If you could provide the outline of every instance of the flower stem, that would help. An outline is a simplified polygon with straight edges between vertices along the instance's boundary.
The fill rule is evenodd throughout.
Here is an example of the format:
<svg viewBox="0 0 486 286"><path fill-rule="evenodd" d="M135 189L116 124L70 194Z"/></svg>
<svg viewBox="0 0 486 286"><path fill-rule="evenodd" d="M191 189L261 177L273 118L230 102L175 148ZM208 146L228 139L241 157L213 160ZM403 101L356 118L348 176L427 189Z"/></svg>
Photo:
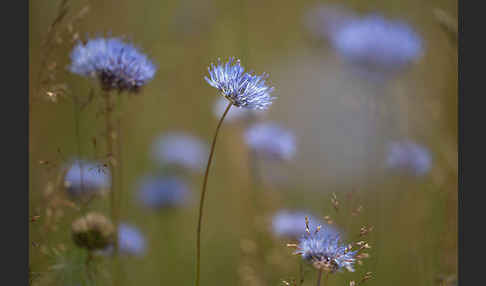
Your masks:
<svg viewBox="0 0 486 286"><path fill-rule="evenodd" d="M301 259L299 259L299 286L303 286L302 285L304 281L304 274L303 263Z"/></svg>
<svg viewBox="0 0 486 286"><path fill-rule="evenodd" d="M85 193L84 182L84 171L82 157L81 147L80 124L80 108L78 98L75 94L73 97L73 110L75 129L75 136L77 151L78 162L77 162L79 166L81 183L81 193L83 197ZM83 201L81 205L81 210L84 214L85 212L88 204L90 200L88 196L87 201Z"/></svg>
<svg viewBox="0 0 486 286"><path fill-rule="evenodd" d="M114 251L113 256L112 277L113 285L117 285L118 267L118 210L116 201L116 197L115 178L116 176L114 168L115 163L113 150L114 146L114 128L112 120L112 115L114 107L112 100L111 92L104 92L105 106L105 130L108 165L110 173L111 182L110 186L110 209L111 219L114 225Z"/></svg>
<svg viewBox="0 0 486 286"><path fill-rule="evenodd" d="M90 268L92 260L93 260L93 255L91 251L88 251L87 256L85 262L85 269L88 281L93 281L94 279Z"/></svg>
<svg viewBox="0 0 486 286"><path fill-rule="evenodd" d="M318 270L317 282L317 286L321 286L320 285L322 274L322 270Z"/></svg>
<svg viewBox="0 0 486 286"><path fill-rule="evenodd" d="M112 97L110 92L106 92L104 95L105 103L105 113L104 111L105 119L105 124L106 148L108 161L108 165L110 173L111 182L110 199L110 206L111 218L115 226L115 233L117 233L117 228L118 226L116 222L117 214L116 207L116 200L115 179L116 175L114 169L114 155L113 151L114 139L114 129L112 119L113 106ZM117 235L115 235L115 255L117 254L118 250Z"/></svg>
<svg viewBox="0 0 486 286"><path fill-rule="evenodd" d="M209 171L211 166L218 134L223 121L230 109L232 105L231 101L226 108L223 114L218 123L213 139L209 156L205 172L202 188L200 200L198 221L197 230L197 234L196 257L196 278L195 285L198 286L200 285L200 254L201 232L203 212L204 202L206 193L206 189L208 178Z"/></svg>

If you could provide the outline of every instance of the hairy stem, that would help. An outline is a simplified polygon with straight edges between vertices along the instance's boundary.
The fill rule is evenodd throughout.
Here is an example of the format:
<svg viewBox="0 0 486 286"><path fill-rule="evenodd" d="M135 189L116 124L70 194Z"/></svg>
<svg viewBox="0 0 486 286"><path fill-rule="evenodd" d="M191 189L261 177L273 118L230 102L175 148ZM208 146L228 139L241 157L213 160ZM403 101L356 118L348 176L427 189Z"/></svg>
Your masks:
<svg viewBox="0 0 486 286"><path fill-rule="evenodd" d="M198 286L200 285L200 246L201 232L203 213L204 202L206 193L206 189L208 178L209 171L211 166L218 134L221 126L224 120L232 105L231 101L226 108L223 114L218 123L213 139L209 156L205 172L202 188L199 207L198 223L197 228L197 233L196 256L196 278L195 285Z"/></svg>

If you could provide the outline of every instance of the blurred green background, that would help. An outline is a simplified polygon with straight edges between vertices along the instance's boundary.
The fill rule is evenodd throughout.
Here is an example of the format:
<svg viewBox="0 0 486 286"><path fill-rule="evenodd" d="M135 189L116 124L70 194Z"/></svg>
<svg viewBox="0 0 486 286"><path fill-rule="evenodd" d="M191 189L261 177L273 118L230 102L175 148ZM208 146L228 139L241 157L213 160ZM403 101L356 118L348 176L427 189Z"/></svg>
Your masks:
<svg viewBox="0 0 486 286"><path fill-rule="evenodd" d="M350 280L359 280L367 270L373 272L374 279L365 283L376 285L440 285L440 277L453 277L457 272L457 61L456 46L434 16L433 9L441 9L457 19L457 2L450 0L419 1L377 0L333 2L329 1L236 1L232 0L120 1L69 1L68 17L73 17L89 3L89 11L73 27L82 40L99 35L124 36L142 49L158 66L156 77L137 96L126 96L119 102L122 119L121 135L123 166L122 220L138 226L147 237L148 251L143 258L122 258L121 285L192 285L194 277L195 234L197 206L202 178L201 173L189 176L195 202L184 208L156 213L144 210L134 202L136 179L157 169L149 153L153 139L167 131L180 130L189 132L210 142L217 120L212 112L218 93L203 80L208 65L219 57L238 56L249 70L268 73L278 98L264 116L294 130L297 140L297 154L293 160L284 164L262 164L259 171L282 179L278 182L257 185L255 190L268 209L254 209L247 148L241 142L245 124L231 123L223 125L210 177L202 241L202 284L275 285L298 276L299 259L285 245L289 240L268 239L249 259L242 249L251 235L251 212L258 212L257 223L268 224L263 215L279 209L307 210L321 216L330 215L337 226L351 237L357 234L362 224L374 225L376 229L370 234L371 256L355 273L347 272L331 276L327 285L348 285ZM73 43L65 40L54 45L48 61L43 61L46 51L42 46L51 24L56 18L61 1L30 1L29 15L30 105L29 156L29 207L31 215L40 215L39 221L30 223L30 270L37 275L33 285L75 285L83 275L75 265L79 252L71 241L70 224L80 211L60 202L50 202L45 193L58 175L56 164L77 156L79 141L82 157L93 159L103 153L103 120L97 116L100 100L93 102L79 114L80 140L75 135L76 120L71 96L88 97L92 82L69 73L66 68ZM404 73L380 87L350 76L330 47L314 41L305 26L305 13L320 4L341 4L358 13L378 12L388 17L403 19L412 25L424 39L424 56ZM392 175L382 167L384 146L389 138L410 138L428 147L433 157L432 169L424 178ZM68 85L67 95L52 103L36 87L40 67L54 62L57 70L55 82ZM108 201L98 200L89 208L107 213ZM305 285L314 284L315 272L308 266L305 273ZM335 192L342 207L338 213L333 210L330 197ZM363 213L357 217L350 217L350 210L358 204L363 205ZM349 192L354 192L353 200L347 199ZM93 147L93 138L97 138L97 148Z"/></svg>

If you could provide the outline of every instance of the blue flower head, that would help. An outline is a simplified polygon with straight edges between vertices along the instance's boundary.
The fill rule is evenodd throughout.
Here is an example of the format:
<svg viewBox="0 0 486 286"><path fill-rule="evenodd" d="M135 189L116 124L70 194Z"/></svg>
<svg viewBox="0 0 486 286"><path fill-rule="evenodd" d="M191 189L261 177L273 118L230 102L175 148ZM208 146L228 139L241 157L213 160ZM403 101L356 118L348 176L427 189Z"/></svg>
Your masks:
<svg viewBox="0 0 486 286"><path fill-rule="evenodd" d="M97 78L101 83L102 88L108 91L113 90L135 92L137 91L154 77L156 70L155 65L150 61L146 55L140 52L137 48L130 44L124 42L117 38L104 38L101 37L89 40L86 44L80 43L75 46L71 54L71 60L70 71L76 74L88 77Z"/></svg>
<svg viewBox="0 0 486 286"><path fill-rule="evenodd" d="M294 155L296 151L296 141L293 133L289 130L273 122L266 122L262 123L257 123L247 129L245 133L245 141L252 150L262 157L270 159L283 160L290 160Z"/></svg>
<svg viewBox="0 0 486 286"><path fill-rule="evenodd" d="M432 163L432 158L428 150L424 147L416 143L409 141L400 141L398 142L393 142L389 144L388 152L386 160L387 167L393 169L402 170L410 173L416 176L421 176L426 174L430 170Z"/></svg>
<svg viewBox="0 0 486 286"><path fill-rule="evenodd" d="M187 203L190 196L190 192L188 187L184 181L176 177L156 178L158 177L146 177L141 182L138 194L138 198L142 204L151 208L158 209L183 206L186 202Z"/></svg>
<svg viewBox="0 0 486 286"><path fill-rule="evenodd" d="M208 149L207 145L200 139L190 134L183 132L177 132L170 132L156 139L153 145L152 150L154 156L158 162L164 165L173 165L197 172L202 171L206 162Z"/></svg>
<svg viewBox="0 0 486 286"><path fill-rule="evenodd" d="M70 198L74 199L85 200L89 199L93 196L98 195L102 195L110 189L111 183L111 177L108 169L102 167L101 163L90 162L82 160L75 160L71 165L64 177L64 186Z"/></svg>
<svg viewBox="0 0 486 286"><path fill-rule="evenodd" d="M349 271L354 272L353 266L356 260L355 256L359 250L351 251L349 247L340 243L340 234L333 230L328 231L327 227L317 228L316 230L312 230L309 228L299 241L297 254L301 254L302 258L310 263L316 268L320 270L332 273L346 269Z"/></svg>
<svg viewBox="0 0 486 286"><path fill-rule="evenodd" d="M324 222L309 214L305 212L299 211L291 211L283 210L278 212L273 216L272 221L272 227L274 234L280 237L294 238L296 239L300 237L305 233L306 227L304 223L307 216L309 220L309 228L314 228L320 225L324 225ZM333 227L326 225L326 231L331 232L331 231L337 233Z"/></svg>
<svg viewBox="0 0 486 286"><path fill-rule="evenodd" d="M218 89L224 97L230 101L234 106L252 109L266 110L271 105L274 98L269 95L275 89L266 85L265 82L268 77L268 74L256 75L249 72L244 72L244 68L240 64L240 60L235 60L232 56L226 64L221 63L220 58L217 65L212 64L208 67L209 77L205 76L205 80L212 86Z"/></svg>
<svg viewBox="0 0 486 286"><path fill-rule="evenodd" d="M342 58L351 63L369 70L378 70L384 72L400 70L408 64L417 59L421 56L423 48L422 39L409 25L403 22L389 20L377 15L373 15L362 18L356 18L344 23L339 27L334 27L334 31L331 35L331 42L334 47Z"/></svg>

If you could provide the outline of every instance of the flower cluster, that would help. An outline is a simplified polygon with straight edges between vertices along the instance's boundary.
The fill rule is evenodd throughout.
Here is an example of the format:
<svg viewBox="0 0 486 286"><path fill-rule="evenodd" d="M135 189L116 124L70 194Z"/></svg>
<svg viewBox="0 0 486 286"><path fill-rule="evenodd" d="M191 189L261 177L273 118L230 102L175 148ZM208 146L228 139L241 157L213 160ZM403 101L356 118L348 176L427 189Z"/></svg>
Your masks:
<svg viewBox="0 0 486 286"><path fill-rule="evenodd" d="M240 60L235 60L232 56L226 64L221 63L219 58L217 65L212 64L208 67L209 77L206 76L205 79L210 85L218 89L224 97L230 101L234 106L252 109L266 110L272 103L274 97L270 96L270 93L275 89L266 85L265 82L268 76L267 74L257 75L253 74L250 72L244 72L244 68L240 64Z"/></svg>
<svg viewBox="0 0 486 286"><path fill-rule="evenodd" d="M341 244L339 233L333 230L328 231L327 227L321 228L319 225L314 232L309 229L308 221L306 223L306 232L299 241L298 249L294 254L300 254L302 258L312 264L316 268L323 271L333 273L339 270L346 269L349 271L354 272L353 266L356 261L356 257L355 257L359 250L352 251L349 246Z"/></svg>
<svg viewBox="0 0 486 286"><path fill-rule="evenodd" d="M130 44L124 42L117 38L104 38L101 37L89 40L86 44L80 43L75 46L71 54L71 60L70 71L83 76L97 78L101 83L103 89L109 91L113 90L135 92L154 77L156 70L155 65L142 53L137 48Z"/></svg>
<svg viewBox="0 0 486 286"><path fill-rule="evenodd" d="M419 57L422 51L422 41L419 35L407 24L399 21L388 20L383 17L376 15L372 15L362 18L356 18L336 28L335 32L331 34L331 43L339 54L346 60L354 64L371 68L377 68L386 71L398 70Z"/></svg>

